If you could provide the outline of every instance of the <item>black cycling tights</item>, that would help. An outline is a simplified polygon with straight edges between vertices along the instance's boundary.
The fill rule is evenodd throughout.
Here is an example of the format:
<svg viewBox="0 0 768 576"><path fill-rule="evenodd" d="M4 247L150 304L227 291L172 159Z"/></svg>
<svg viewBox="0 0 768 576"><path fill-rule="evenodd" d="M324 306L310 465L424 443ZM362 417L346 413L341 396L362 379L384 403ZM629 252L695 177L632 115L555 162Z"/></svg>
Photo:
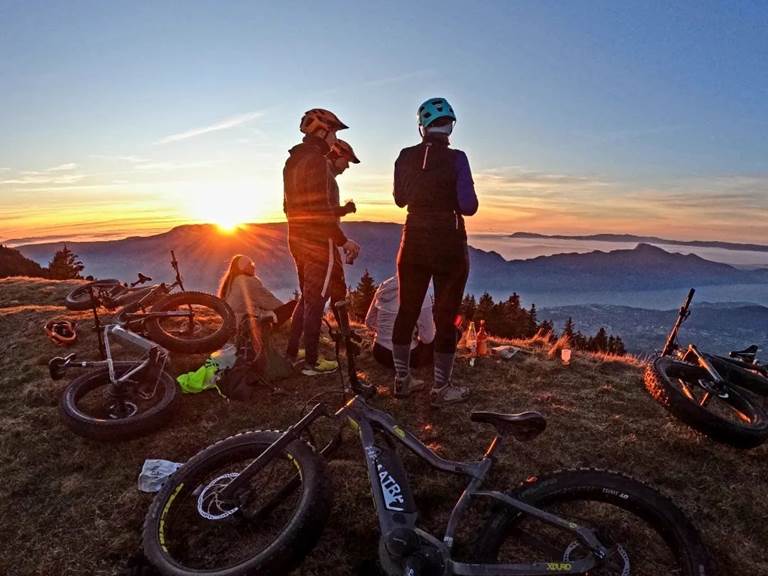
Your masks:
<svg viewBox="0 0 768 576"><path fill-rule="evenodd" d="M393 331L393 344L398 345L410 345L412 336L430 281L434 279L434 291L435 299L434 312L436 328L435 353L455 353L457 341L457 332L454 326L454 321L461 304L469 270L467 252L457 254L447 262L434 266L414 258L400 258L398 262L398 273L400 305Z"/></svg>

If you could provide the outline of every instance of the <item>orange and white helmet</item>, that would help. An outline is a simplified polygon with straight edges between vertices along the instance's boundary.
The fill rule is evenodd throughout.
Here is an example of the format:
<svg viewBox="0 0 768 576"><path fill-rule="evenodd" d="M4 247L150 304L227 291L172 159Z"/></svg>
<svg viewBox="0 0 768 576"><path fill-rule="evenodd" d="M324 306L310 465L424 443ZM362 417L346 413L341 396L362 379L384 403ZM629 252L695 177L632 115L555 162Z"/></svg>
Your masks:
<svg viewBox="0 0 768 576"><path fill-rule="evenodd" d="M348 128L335 114L325 109L316 108L310 110L305 113L301 120L300 127L300 132L310 135L315 135L321 131L325 131L325 133L332 132Z"/></svg>
<svg viewBox="0 0 768 576"><path fill-rule="evenodd" d="M355 164L360 163L360 161L349 144L345 140L338 139L331 147L328 157L331 160L342 157L347 159L350 162Z"/></svg>
<svg viewBox="0 0 768 576"><path fill-rule="evenodd" d="M77 338L77 334L75 328L75 323L68 320L51 320L46 323L44 327L46 334L51 341L60 346L68 346L74 344Z"/></svg>

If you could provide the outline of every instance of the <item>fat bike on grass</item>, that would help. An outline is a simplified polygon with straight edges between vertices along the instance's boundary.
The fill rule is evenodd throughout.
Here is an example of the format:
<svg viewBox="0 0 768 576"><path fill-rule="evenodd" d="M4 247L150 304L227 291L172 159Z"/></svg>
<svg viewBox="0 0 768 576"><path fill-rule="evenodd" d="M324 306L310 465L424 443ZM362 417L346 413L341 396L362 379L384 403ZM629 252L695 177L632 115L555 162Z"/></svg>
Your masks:
<svg viewBox="0 0 768 576"><path fill-rule="evenodd" d="M496 431L482 458L471 462L450 461L436 454L386 413L370 406L359 392L334 412L321 402L285 431L255 431L238 434L216 443L194 456L168 479L150 506L143 527L143 550L149 560L166 576L227 576L283 574L298 566L318 541L331 509L331 495L325 460L337 444L333 440L320 451L307 441L310 426L322 418L332 418L355 429L360 439L380 529L378 556L381 567L388 576L498 575L595 574L616 576L661 575L707 576L713 574L710 559L698 535L683 513L669 500L646 485L618 473L591 469L564 471L528 480L508 492L482 488L504 440L530 441L544 431L547 422L537 411L512 414L473 412L470 420L491 425ZM442 538L419 528L419 515L397 447L398 443L443 473L467 477L468 485L456 503ZM468 561L455 559L454 539L472 501L480 499L493 503L483 528L477 532L473 555ZM347 350L348 359L355 357L353 347Z"/></svg>
<svg viewBox="0 0 768 576"><path fill-rule="evenodd" d="M124 440L148 433L165 424L170 418L178 392L176 381L165 369L169 355L168 351L149 340L117 324L102 324L94 305L95 330L99 333L99 348L101 361L78 361L75 353L49 360L49 372L52 380L60 380L71 369L85 370L66 386L59 402L60 414L64 422L73 432L84 437L102 441ZM142 351L144 355L140 361L117 361L113 359L110 339L115 340L128 347Z"/></svg>
<svg viewBox="0 0 768 576"><path fill-rule="evenodd" d="M151 286L140 286L153 279L140 273L137 280L128 286L115 279L99 280L85 284L71 291L65 298L65 305L71 310L86 310L90 308L103 307L116 312L115 321L121 326L135 332L144 334L168 350L183 353L202 353L216 351L235 333L236 323L234 314L226 302L211 294L185 290L175 253L171 250L171 265L175 273L175 281L169 285L162 283ZM177 287L180 291L174 292Z"/></svg>
<svg viewBox="0 0 768 576"><path fill-rule="evenodd" d="M764 398L768 397L768 366L760 364L757 358L758 348L755 344L742 350L730 352L728 357L701 352L694 343L682 348L677 341L680 328L690 315L690 306L695 292L692 288L686 297L660 354L651 361L645 372L645 386L652 396L675 416L693 428L717 441L739 448L753 448L765 442L768 437L768 414L765 409Z"/></svg>

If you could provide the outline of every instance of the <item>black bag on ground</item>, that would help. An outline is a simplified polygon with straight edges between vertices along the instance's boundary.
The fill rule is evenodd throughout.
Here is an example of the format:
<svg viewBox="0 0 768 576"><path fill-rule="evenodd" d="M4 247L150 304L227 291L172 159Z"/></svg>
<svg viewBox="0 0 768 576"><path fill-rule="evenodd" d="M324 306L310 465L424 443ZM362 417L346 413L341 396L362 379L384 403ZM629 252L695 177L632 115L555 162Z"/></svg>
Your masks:
<svg viewBox="0 0 768 576"><path fill-rule="evenodd" d="M247 315L239 323L235 342L236 350L236 357L234 365L230 368L224 370L218 382L219 388L224 395L233 400L249 402L255 400L259 394L259 388L267 384L265 377L267 362L267 354L269 335L269 323L260 321L257 316Z"/></svg>

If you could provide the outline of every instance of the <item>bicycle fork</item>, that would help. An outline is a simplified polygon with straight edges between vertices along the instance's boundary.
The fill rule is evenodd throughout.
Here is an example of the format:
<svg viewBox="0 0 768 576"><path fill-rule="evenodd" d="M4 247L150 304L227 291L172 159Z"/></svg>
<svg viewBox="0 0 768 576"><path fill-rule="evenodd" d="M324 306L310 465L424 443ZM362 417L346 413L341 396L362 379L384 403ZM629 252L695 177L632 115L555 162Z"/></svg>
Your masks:
<svg viewBox="0 0 768 576"><path fill-rule="evenodd" d="M698 403L704 407L709 401L712 395L715 394L722 398L728 398L727 382L719 373L709 360L702 354L694 344L690 344L686 355L693 355L697 360L698 366L706 370L713 382L709 383L699 379L699 385L703 388L705 392L702 398Z"/></svg>

